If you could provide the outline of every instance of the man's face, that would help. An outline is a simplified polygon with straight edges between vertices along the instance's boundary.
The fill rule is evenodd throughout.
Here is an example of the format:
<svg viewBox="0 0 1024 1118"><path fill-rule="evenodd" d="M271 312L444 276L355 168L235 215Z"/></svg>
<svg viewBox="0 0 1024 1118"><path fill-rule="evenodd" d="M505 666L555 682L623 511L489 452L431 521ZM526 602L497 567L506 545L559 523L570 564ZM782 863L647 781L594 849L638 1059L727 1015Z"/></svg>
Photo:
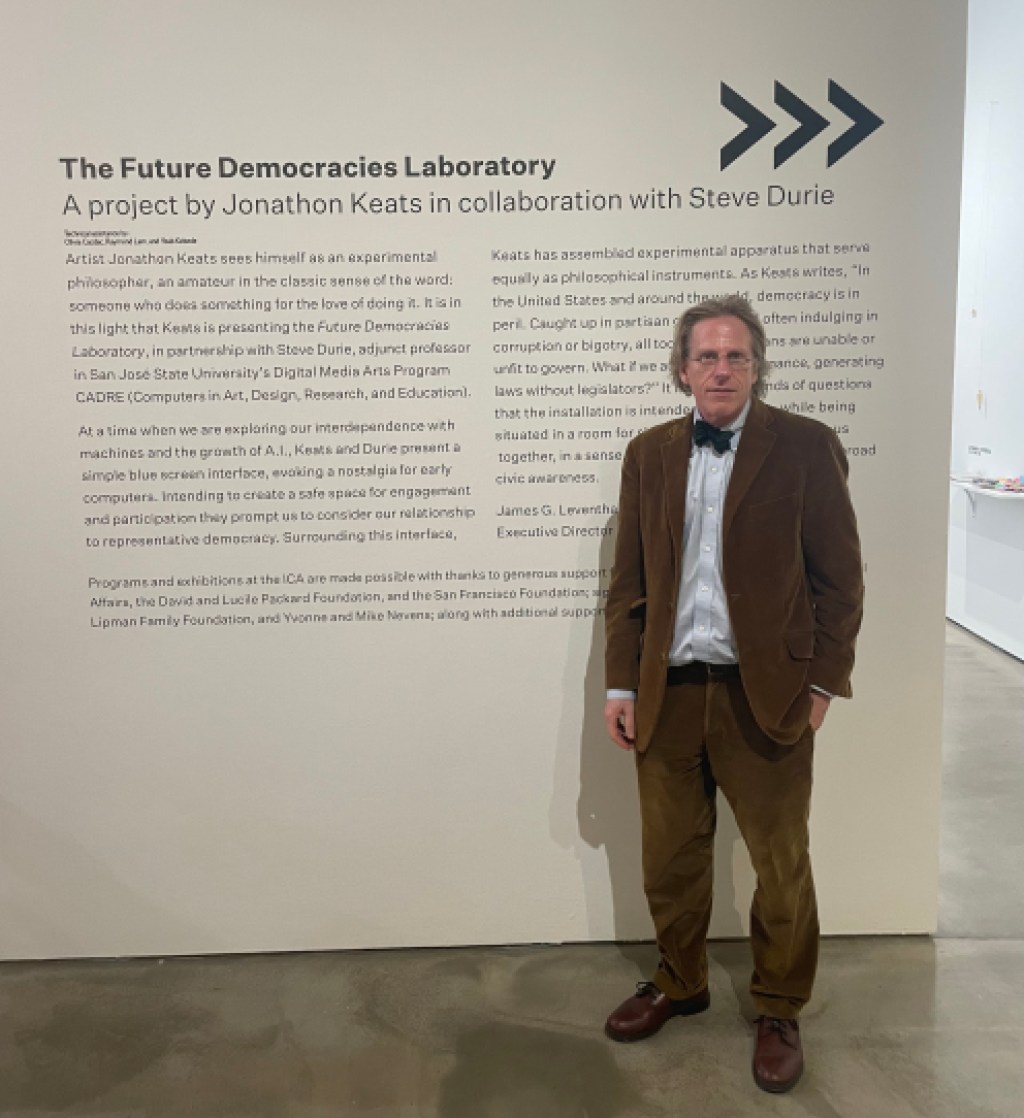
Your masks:
<svg viewBox="0 0 1024 1118"><path fill-rule="evenodd" d="M724 316L699 321L692 330L688 358L680 374L681 381L693 390L696 405L702 417L714 426L726 427L737 418L751 396L758 375L748 329L739 319L732 316Z"/></svg>

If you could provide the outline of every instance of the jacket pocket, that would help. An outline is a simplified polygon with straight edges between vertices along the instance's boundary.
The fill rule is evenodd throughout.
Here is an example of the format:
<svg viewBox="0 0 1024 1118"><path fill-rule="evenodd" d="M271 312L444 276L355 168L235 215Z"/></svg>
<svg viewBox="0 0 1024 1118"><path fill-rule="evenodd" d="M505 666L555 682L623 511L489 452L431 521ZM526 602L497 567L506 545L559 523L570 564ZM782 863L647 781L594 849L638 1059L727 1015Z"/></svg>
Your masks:
<svg viewBox="0 0 1024 1118"><path fill-rule="evenodd" d="M742 507L748 513L759 513L763 511L768 511L774 513L781 511L786 503L793 504L798 504L802 495L798 492L794 491L763 501L751 502Z"/></svg>
<svg viewBox="0 0 1024 1118"><path fill-rule="evenodd" d="M812 660L814 652L815 634L813 630L795 630L786 632L786 644L792 658L799 660Z"/></svg>

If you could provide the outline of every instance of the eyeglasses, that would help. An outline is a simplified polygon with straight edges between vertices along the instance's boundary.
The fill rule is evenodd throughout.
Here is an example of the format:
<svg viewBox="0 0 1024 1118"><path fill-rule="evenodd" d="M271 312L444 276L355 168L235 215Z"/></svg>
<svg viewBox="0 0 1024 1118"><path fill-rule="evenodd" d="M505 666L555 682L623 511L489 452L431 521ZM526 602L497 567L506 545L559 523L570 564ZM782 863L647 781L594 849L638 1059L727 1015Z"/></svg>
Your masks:
<svg viewBox="0 0 1024 1118"><path fill-rule="evenodd" d="M722 354L712 351L704 351L690 359L706 371L710 371L717 367L723 357L731 371L745 371L750 365L752 360L750 356L737 352Z"/></svg>

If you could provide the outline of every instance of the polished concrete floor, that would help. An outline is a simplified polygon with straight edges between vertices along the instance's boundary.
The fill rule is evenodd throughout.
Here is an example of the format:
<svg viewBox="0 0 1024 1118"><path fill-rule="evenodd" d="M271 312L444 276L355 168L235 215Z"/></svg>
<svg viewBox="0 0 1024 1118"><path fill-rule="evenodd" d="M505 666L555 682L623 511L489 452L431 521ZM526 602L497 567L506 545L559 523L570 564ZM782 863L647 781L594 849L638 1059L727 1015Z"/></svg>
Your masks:
<svg viewBox="0 0 1024 1118"><path fill-rule="evenodd" d="M951 623L947 628L945 695L939 933L943 937L1000 938L1024 940L1024 882L1021 868L1024 863L1024 664L988 645Z"/></svg>
<svg viewBox="0 0 1024 1118"><path fill-rule="evenodd" d="M750 1055L749 953L745 943L712 944L712 1009L702 1017L672 1021L658 1036L638 1045L615 1045L599 1032L605 1012L654 964L651 947L603 945L0 965L0 1115L10 1118L75 1115L115 1118L321 1118L343 1115L389 1118L642 1118L672 1115L719 1118L782 1114L829 1118L1016 1118L1024 1113L1024 902L1019 872L1024 835L1024 665L949 627L940 938L830 939L823 944L822 976L804 1020L808 1073L790 1096L773 1097L757 1091L747 1073Z"/></svg>

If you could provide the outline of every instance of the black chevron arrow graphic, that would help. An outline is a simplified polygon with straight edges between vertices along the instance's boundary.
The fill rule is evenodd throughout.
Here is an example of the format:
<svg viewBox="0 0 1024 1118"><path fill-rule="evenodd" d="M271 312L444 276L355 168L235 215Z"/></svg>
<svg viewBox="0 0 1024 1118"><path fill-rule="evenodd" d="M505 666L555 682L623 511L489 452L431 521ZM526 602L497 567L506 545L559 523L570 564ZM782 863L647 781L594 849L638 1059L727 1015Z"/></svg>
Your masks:
<svg viewBox="0 0 1024 1118"><path fill-rule="evenodd" d="M776 145L774 151L774 167L778 168L828 126L829 122L814 109L779 82L775 81L775 103L798 121L801 125L785 139Z"/></svg>
<svg viewBox="0 0 1024 1118"><path fill-rule="evenodd" d="M850 128L829 145L827 155L827 166L831 167L884 123L879 117L830 78L829 85L829 101L854 121Z"/></svg>
<svg viewBox="0 0 1024 1118"><path fill-rule="evenodd" d="M720 104L746 124L746 128L720 149L720 169L724 170L775 127L775 123L763 113L723 82L721 86Z"/></svg>

